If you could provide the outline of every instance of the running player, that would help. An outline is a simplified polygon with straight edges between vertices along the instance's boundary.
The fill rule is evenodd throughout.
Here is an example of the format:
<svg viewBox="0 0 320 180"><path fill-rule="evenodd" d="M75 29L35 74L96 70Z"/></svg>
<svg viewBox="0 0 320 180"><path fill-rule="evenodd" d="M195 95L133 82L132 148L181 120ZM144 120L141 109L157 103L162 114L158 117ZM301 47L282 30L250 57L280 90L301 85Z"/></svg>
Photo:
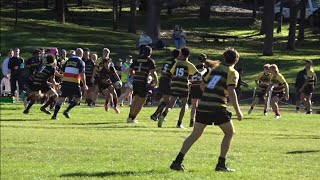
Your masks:
<svg viewBox="0 0 320 180"><path fill-rule="evenodd" d="M270 68L270 72L272 75L272 79L271 77L270 83L265 95L264 94L264 98L267 98L269 90L270 91L272 91L271 96L271 104L272 108L275 113L275 118L277 119L281 118L281 117L278 105L279 100L281 100L284 96L285 100L288 100L289 98L289 86L284 77L280 72L279 74L279 70L276 64L271 64L269 70Z"/></svg>
<svg viewBox="0 0 320 180"><path fill-rule="evenodd" d="M99 75L100 81L98 85L100 91L102 91L106 96L105 107L105 111L109 111L107 110L109 109L108 104L111 96L110 95L111 93L112 97L116 97L114 100L113 107L116 113L120 113L120 111L117 106L117 95L114 86L112 82L111 77L115 77L119 80L120 79L116 72L115 68L112 66L111 65L111 59L106 59L104 60L103 61L104 67L100 70Z"/></svg>
<svg viewBox="0 0 320 180"><path fill-rule="evenodd" d="M235 89L238 81L239 73L234 69L234 65L239 61L239 53L234 49L229 48L223 53L224 59L224 63L218 66L205 76L200 86L203 92L196 115L196 121L192 132L184 142L180 151L175 160L171 164L170 168L174 170L181 171L185 170L182 164L185 155L191 147L200 137L203 133L207 125L211 125L213 124L220 127L224 133L224 137L222 141L220 155L215 170L218 171L222 171L231 172L235 170L229 169L226 164L226 156L230 146L234 133L234 128L233 123L231 120L231 113L227 109L227 98L229 97L237 116L238 120L242 120L243 116L239 106ZM214 63L218 63L215 60Z"/></svg>
<svg viewBox="0 0 320 180"><path fill-rule="evenodd" d="M269 92L267 92L268 87L271 79L271 74L269 71L270 64L265 64L263 67L263 72L259 73L255 81L256 85L256 88L254 98L250 108L248 112L248 114L251 114L252 111L255 106L259 101L259 99L264 98L264 113L265 117L267 114L267 108L268 104ZM263 95L267 94L266 98L263 97L265 96Z"/></svg>
<svg viewBox="0 0 320 180"><path fill-rule="evenodd" d="M311 102L312 94L313 90L314 90L316 78L312 65L313 64L311 60L306 60L305 63L306 76L304 76L305 80L305 82L300 89L299 92L301 92L300 99L300 101L302 101L304 105L306 110L306 114L312 114Z"/></svg>
<svg viewBox="0 0 320 180"><path fill-rule="evenodd" d="M127 123L137 123L139 122L135 119L138 114L141 110L146 101L148 91L147 88L148 77L150 73L151 75L153 80L151 84L151 86L153 86L157 85L158 81L155 64L154 60L150 58L152 53L152 48L149 46L145 46L143 49L143 53L139 58L134 60L130 67L129 72L131 73L129 74L133 76L133 101L131 106L130 107L130 111L129 116L127 120Z"/></svg>
<svg viewBox="0 0 320 180"><path fill-rule="evenodd" d="M84 61L85 65L85 69L86 81L87 81L86 83L88 87L88 91L82 91L84 92L84 96L87 104L89 105L87 106L91 106L92 102L92 99L91 99L94 88L94 84L90 82L93 75L93 70L95 66L95 62L90 58L90 50L88 48L84 48L84 54L82 60Z"/></svg>
<svg viewBox="0 0 320 180"><path fill-rule="evenodd" d="M163 113L163 111L169 103L170 99L171 91L170 92L171 86L171 80L172 76L170 72L170 71L172 67L176 62L178 57L179 57L181 52L179 49L176 49L172 51L172 57L165 62L162 68L161 76L159 82L159 89L160 93L162 96L163 100L159 105L157 109L150 117L152 120L156 121L158 120L158 116Z"/></svg>
<svg viewBox="0 0 320 180"><path fill-rule="evenodd" d="M45 105L40 108L41 111L46 113L47 114L51 114L51 112L46 109L58 96L57 92L55 91L55 87L59 86L59 85L55 80L55 69L53 66L54 60L55 62L54 56L49 54L46 59L47 59L47 64L42 65L39 69L34 72L31 76L29 84L29 88L31 92L28 98L30 101L27 106L25 110L23 112L24 114L28 114L30 109L39 97L44 98L45 98L44 93L46 94L46 97L50 97L49 101L47 101Z"/></svg>
<svg viewBox="0 0 320 180"><path fill-rule="evenodd" d="M54 113L51 119L55 120L58 119L57 115L61 107L61 106L65 101L68 96L70 103L68 107L63 113L63 114L66 118L70 118L69 111L73 108L81 101L82 95L81 89L80 86L80 80L83 84L83 86L84 90L88 90L86 83L85 69L85 65L83 61L81 59L83 55L83 51L81 48L77 48L76 51L76 55L71 57L65 64L65 68L63 76L62 84L61 89L61 94L56 103Z"/></svg>
<svg viewBox="0 0 320 180"><path fill-rule="evenodd" d="M194 75L199 72L198 71L194 65L188 60L190 55L190 52L188 48L182 48L181 50L181 54L180 58L173 66L170 71L172 75L171 88L171 93L172 93L169 104L166 108L164 112L159 116L158 127L162 127L162 122L163 124L164 119L176 102L178 97L182 100L180 113L179 116L176 127L179 128L184 128L182 124L182 121L185 113L186 105L188 101L189 91L189 82L188 77L192 75Z"/></svg>

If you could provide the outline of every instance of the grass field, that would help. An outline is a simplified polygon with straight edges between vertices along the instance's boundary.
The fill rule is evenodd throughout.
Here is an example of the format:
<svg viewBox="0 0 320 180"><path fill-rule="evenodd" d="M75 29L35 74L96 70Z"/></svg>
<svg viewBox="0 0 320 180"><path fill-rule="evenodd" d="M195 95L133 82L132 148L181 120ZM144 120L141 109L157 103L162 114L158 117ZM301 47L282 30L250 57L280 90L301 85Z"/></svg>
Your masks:
<svg viewBox="0 0 320 180"><path fill-rule="evenodd" d="M59 121L49 120L50 116L39 112L40 105L35 105L28 115L22 114L23 104L1 104L1 179L89 179L105 178L110 179L318 179L320 175L320 137L319 133L320 121L320 115L309 115L293 113L292 108L283 107L282 119L274 120L272 112L266 117L262 115L260 107L249 116L247 114L248 106L240 106L245 116L243 122L235 121L236 134L228 158L229 166L236 169L236 173L216 173L214 169L219 153L222 132L216 127L208 127L205 133L186 156L184 164L187 169L186 173L171 171L169 165L178 152L184 139L188 136L192 129L188 128L184 130L175 128L176 120L180 109L175 109L169 113L163 128L157 128L155 122L150 120L149 115L156 109L152 107L144 108L137 118L141 122L136 125L126 123L129 107L121 108L121 114L115 114L112 110L105 113L103 107L92 108L78 107L72 110L70 120L65 119L61 113ZM186 127L189 122L189 109L183 123Z"/></svg>

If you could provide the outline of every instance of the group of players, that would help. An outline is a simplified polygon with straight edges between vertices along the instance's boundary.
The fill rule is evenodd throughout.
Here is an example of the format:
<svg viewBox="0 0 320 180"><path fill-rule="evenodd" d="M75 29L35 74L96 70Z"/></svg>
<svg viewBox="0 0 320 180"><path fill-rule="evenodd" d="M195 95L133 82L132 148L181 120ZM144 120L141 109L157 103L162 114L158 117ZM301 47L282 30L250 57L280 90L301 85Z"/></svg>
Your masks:
<svg viewBox="0 0 320 180"><path fill-rule="evenodd" d="M158 121L158 127L162 127L165 117L174 106L178 97L182 100L181 109L176 128L183 128L182 123L190 93L192 101L190 126L193 130L189 137L185 140L180 151L170 167L171 169L181 171L185 170L182 164L185 155L202 134L207 126L213 124L220 127L225 135L221 144L221 151L215 171L235 171L226 166L226 158L234 133L234 128L231 118L231 113L227 109L227 102L230 101L235 111L238 120L243 120L243 115L239 106L236 90L239 79L239 73L233 68L239 60L239 53L234 49L228 48L223 52L224 62L209 60L205 54L201 54L196 65L189 62L190 52L188 48L172 50L172 57L165 62L161 70L161 77L159 81L159 90L162 95L162 100L154 113L150 117L153 121ZM65 100L69 98L69 106L63 111L63 115L68 118L70 117L69 111L79 103L82 97L82 90L85 94L86 100L89 105L95 104L96 96L100 91L106 95L105 109L107 109L110 99L116 112L120 112L117 106L118 100L126 97L119 98L115 90L121 86L119 74L112 64L112 60L109 56L110 50L106 48L103 51L103 56L100 61L94 61L98 58L94 53L89 59L86 50L78 48L68 60L59 65L52 54L47 54L44 62L26 63L33 72L30 73L28 104L23 113L28 113L32 105L40 98L47 99L46 103L42 106L40 110L50 115L52 113L46 109L50 104L56 102L52 119L58 119L58 113ZM148 92L148 86L155 87L158 83L155 61L151 58L152 54L152 48L146 45L138 58L129 61L127 68L127 76L126 85L130 90L125 92L125 97L133 92L133 98L127 123L138 123L136 118L146 101ZM257 87L254 99L249 114L257 103L260 97L265 100L264 114L267 113L267 102L270 98L272 108L277 119L281 117L278 106L278 101L284 97L287 101L289 97L289 85L275 64L266 64L256 80ZM311 97L315 79L311 61L306 61L305 72L305 82L299 89L301 99L304 103L308 113L311 113ZM88 95L88 88L96 87L92 94ZM37 50L34 57L38 57ZM151 83L148 76L152 77Z"/></svg>

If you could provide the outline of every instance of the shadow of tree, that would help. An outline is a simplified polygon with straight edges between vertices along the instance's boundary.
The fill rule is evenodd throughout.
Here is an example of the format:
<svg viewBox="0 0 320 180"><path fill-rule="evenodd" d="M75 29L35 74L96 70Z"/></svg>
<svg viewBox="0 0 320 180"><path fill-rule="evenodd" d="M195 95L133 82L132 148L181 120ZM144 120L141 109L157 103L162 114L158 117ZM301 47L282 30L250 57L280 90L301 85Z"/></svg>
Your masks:
<svg viewBox="0 0 320 180"><path fill-rule="evenodd" d="M96 172L84 172L68 173L60 175L61 178L66 177L100 177L117 176L130 176L135 175L148 174L161 173L163 172L158 172L154 170L149 170L147 171L114 171Z"/></svg>
<svg viewBox="0 0 320 180"><path fill-rule="evenodd" d="M320 150L308 150L304 151L290 151L285 154L298 154L313 153L319 153L320 151Z"/></svg>

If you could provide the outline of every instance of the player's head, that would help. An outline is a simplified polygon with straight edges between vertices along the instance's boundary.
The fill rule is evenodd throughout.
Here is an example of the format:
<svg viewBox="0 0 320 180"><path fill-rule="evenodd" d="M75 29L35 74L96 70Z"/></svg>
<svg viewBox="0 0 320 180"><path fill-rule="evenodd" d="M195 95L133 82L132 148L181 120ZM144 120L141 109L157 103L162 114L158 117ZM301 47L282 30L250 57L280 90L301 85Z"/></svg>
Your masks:
<svg viewBox="0 0 320 180"><path fill-rule="evenodd" d="M76 53L76 57L77 56L80 58L84 57L83 56L83 50L81 48L77 48L75 52Z"/></svg>
<svg viewBox="0 0 320 180"><path fill-rule="evenodd" d="M310 68L313 64L312 60L305 60L305 66L307 69L311 69Z"/></svg>
<svg viewBox="0 0 320 180"><path fill-rule="evenodd" d="M147 46L143 47L143 55L146 57L150 57L152 53L152 48L150 46Z"/></svg>
<svg viewBox="0 0 320 180"><path fill-rule="evenodd" d="M190 55L190 50L187 48L182 48L181 51L181 58L183 59L187 59Z"/></svg>
<svg viewBox="0 0 320 180"><path fill-rule="evenodd" d="M265 64L263 67L265 73L269 73L270 64Z"/></svg>
<svg viewBox="0 0 320 180"><path fill-rule="evenodd" d="M42 52L38 49L37 49L33 51L33 56L37 58L40 57L41 53Z"/></svg>
<svg viewBox="0 0 320 180"><path fill-rule="evenodd" d="M50 54L48 54L46 58L48 64L51 64L55 62L55 60L54 55Z"/></svg>
<svg viewBox="0 0 320 180"><path fill-rule="evenodd" d="M66 50L64 49L62 49L61 52L61 56L62 58L66 58L67 54Z"/></svg>
<svg viewBox="0 0 320 180"><path fill-rule="evenodd" d="M18 48L14 48L14 55L15 57L19 57L20 53L20 49Z"/></svg>
<svg viewBox="0 0 320 180"><path fill-rule="evenodd" d="M239 54L236 49L232 48L229 47L228 49L227 47L223 54L225 63L229 65L233 65L237 63L239 60L240 55Z"/></svg>
<svg viewBox="0 0 320 180"><path fill-rule="evenodd" d="M181 52L182 51L178 49L174 49L172 52L172 56L175 58L178 58L180 56Z"/></svg>
<svg viewBox="0 0 320 180"><path fill-rule="evenodd" d="M199 55L198 60L201 62L205 62L207 58L207 55L203 53Z"/></svg>
<svg viewBox="0 0 320 180"><path fill-rule="evenodd" d="M110 52L111 51L107 48L104 48L103 51L103 58L109 58Z"/></svg>
<svg viewBox="0 0 320 180"><path fill-rule="evenodd" d="M204 63L205 63L205 66L210 68L213 69L219 66L220 65L220 61L218 60L212 60L206 59Z"/></svg>
<svg viewBox="0 0 320 180"><path fill-rule="evenodd" d="M84 48L83 51L83 56L85 59L89 59L90 55L90 49L88 48Z"/></svg>
<svg viewBox="0 0 320 180"><path fill-rule="evenodd" d="M275 64L271 64L269 70L270 68L270 72L273 74L275 74L279 73L279 70L277 65Z"/></svg>
<svg viewBox="0 0 320 180"><path fill-rule="evenodd" d="M8 54L9 58L13 57L14 55L14 50L13 49L9 49Z"/></svg>
<svg viewBox="0 0 320 180"><path fill-rule="evenodd" d="M90 56L92 61L96 62L96 61L98 58L97 54L93 53L94 54L90 54L92 55Z"/></svg>

